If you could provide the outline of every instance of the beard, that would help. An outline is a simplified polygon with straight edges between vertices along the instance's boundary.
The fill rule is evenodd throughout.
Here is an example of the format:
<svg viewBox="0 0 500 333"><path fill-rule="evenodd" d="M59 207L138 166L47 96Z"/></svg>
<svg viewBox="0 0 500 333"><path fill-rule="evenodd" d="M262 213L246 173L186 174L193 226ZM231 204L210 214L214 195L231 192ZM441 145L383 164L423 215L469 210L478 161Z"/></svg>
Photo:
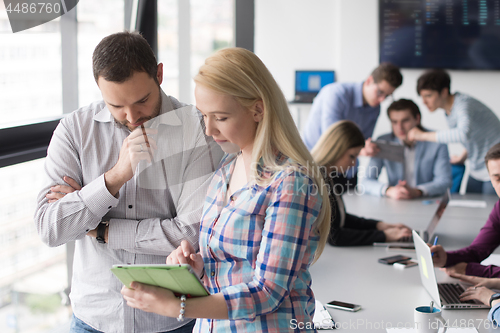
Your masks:
<svg viewBox="0 0 500 333"><path fill-rule="evenodd" d="M150 120L158 116L161 110L162 102L162 96L160 88L158 86L159 94L158 100L155 106L151 115L151 116L139 118L137 122L138 123L145 122ZM131 131L135 130L138 126L131 126L128 120L119 121L115 119L118 122L122 125L125 126Z"/></svg>

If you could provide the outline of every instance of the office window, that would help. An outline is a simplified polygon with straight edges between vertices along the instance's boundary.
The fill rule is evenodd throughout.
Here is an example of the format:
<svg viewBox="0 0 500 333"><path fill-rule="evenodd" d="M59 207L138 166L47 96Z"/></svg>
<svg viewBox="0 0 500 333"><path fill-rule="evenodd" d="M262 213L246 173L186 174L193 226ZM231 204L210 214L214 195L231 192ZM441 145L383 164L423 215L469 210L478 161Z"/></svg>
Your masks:
<svg viewBox="0 0 500 333"><path fill-rule="evenodd" d="M190 0L187 13L179 13L179 2L184 0L163 0L158 2L158 60L164 64L164 81L161 88L168 94L178 98L180 95L189 96L190 100L185 100L181 102L194 103L194 84L187 88L178 84L186 75L190 80L195 75L205 59L218 49L234 45L234 0ZM179 36L186 36L190 37L190 54L186 54L179 50ZM190 20L189 31L187 35L185 31L179 31L179 26L183 25L179 20L180 15ZM189 72L180 70L179 58L184 61L189 60ZM190 91L180 91L186 88ZM181 10L186 10L185 5Z"/></svg>
<svg viewBox="0 0 500 333"><path fill-rule="evenodd" d="M104 1L98 0L86 0L79 2L77 6L78 33L78 63L79 107L84 106L102 98L100 91L94 79L92 69L92 55L95 48L100 41L105 37L116 32L120 32L124 30L124 0L108 0Z"/></svg>
<svg viewBox="0 0 500 333"><path fill-rule="evenodd" d="M178 49L179 45L178 26L178 0L162 0L158 2L158 62L163 63L163 83L160 85L166 94L173 96L177 98L179 95L179 64Z"/></svg>
<svg viewBox="0 0 500 333"><path fill-rule="evenodd" d="M36 207L36 198L42 185L44 158L28 162L0 168L0 182L4 190L0 192L0 333L45 332L52 327L56 327L68 322L71 312L69 306L63 305L65 298L64 291L67 287L66 252L65 246L50 248L42 243L37 233L33 219L33 215Z"/></svg>
<svg viewBox="0 0 500 333"><path fill-rule="evenodd" d="M66 247L49 248L42 243L37 233L33 219L38 191L42 185L44 158L0 168L0 181L6 190L0 196L0 333L29 333L67 331L71 311L64 291L68 287L67 264L71 258L66 255ZM1 107L0 132L7 133L12 130L22 133L15 126L28 123L40 123L47 118L63 116L63 88L61 46L68 42L68 30L64 30L61 37L61 20L57 19L26 31L13 34L3 2L0 1L0 100ZM179 96L179 57L188 57L190 68L180 75L191 79L207 56L219 48L233 45L234 0L210 0L189 2L189 18L191 26L189 33L192 51L188 55L179 53L178 4L187 0L160 0L158 4L159 28L159 60L165 64L163 90L174 96ZM79 2L77 7L78 31L78 68L63 72L78 75L78 105L82 106L102 98L93 78L91 56L95 47L102 38L124 29L124 0L86 0ZM36 140L27 140L27 150L38 148ZM12 153L6 149L0 157Z"/></svg>
<svg viewBox="0 0 500 333"><path fill-rule="evenodd" d="M4 190L0 196L0 333L48 332L54 329L67 327L71 316L71 311L65 291L68 286L66 246L51 248L42 243L37 233L33 218L36 207L36 198L42 184L44 158L0 168L0 181ZM0 94L1 115L0 128L14 127L21 124L38 122L49 117L62 116L62 67L60 18L23 32L12 34L4 4L0 1ZM78 70L80 102L87 104L102 97L93 79L91 56L94 48L103 37L111 33L123 30L124 14L124 0L109 0L105 1L85 0L78 3Z"/></svg>
<svg viewBox="0 0 500 333"><path fill-rule="evenodd" d="M13 34L10 25L4 3L0 0L0 104L2 108L0 112L0 128L5 128L21 123L32 123L44 118L62 115L61 41L59 18L28 30Z"/></svg>
<svg viewBox="0 0 500 333"><path fill-rule="evenodd" d="M191 0L191 76L196 75L201 65L203 65L205 59L219 49L226 47L234 46L234 28L233 24L234 18L234 0Z"/></svg>

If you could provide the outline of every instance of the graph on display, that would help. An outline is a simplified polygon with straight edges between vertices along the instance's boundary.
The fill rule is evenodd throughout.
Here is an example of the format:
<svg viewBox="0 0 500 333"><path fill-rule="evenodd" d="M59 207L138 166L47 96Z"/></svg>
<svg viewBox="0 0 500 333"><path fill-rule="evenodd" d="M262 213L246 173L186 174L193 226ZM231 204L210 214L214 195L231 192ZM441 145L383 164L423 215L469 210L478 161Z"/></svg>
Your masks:
<svg viewBox="0 0 500 333"><path fill-rule="evenodd" d="M403 68L438 68L461 69L500 69L500 0L379 0L379 30L380 58L381 62L389 61Z"/></svg>

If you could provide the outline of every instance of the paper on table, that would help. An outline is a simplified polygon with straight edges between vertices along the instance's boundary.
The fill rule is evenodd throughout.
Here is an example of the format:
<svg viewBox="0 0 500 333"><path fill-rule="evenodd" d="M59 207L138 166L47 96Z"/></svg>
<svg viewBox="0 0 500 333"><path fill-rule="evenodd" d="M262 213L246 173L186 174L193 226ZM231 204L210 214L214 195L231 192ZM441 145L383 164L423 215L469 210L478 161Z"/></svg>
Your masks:
<svg viewBox="0 0 500 333"><path fill-rule="evenodd" d="M464 328L449 328L447 329L447 333L478 333L477 329L473 327L466 327ZM413 328L387 328L387 332L390 333L396 333L400 332L409 333L418 332ZM442 331L442 329L439 330Z"/></svg>
<svg viewBox="0 0 500 333"><path fill-rule="evenodd" d="M487 206L486 202L482 200L450 200L449 204L447 205L452 206L458 207L477 208L486 208Z"/></svg>
<svg viewBox="0 0 500 333"><path fill-rule="evenodd" d="M313 322L316 326L317 323L316 329L332 329L335 327L335 323L333 319L328 311L321 302L316 299L315 304L315 313L313 318Z"/></svg>
<svg viewBox="0 0 500 333"><path fill-rule="evenodd" d="M372 141L379 147L380 151L375 157L377 158L384 159L402 163L404 162L404 147L398 143L391 142L382 140Z"/></svg>

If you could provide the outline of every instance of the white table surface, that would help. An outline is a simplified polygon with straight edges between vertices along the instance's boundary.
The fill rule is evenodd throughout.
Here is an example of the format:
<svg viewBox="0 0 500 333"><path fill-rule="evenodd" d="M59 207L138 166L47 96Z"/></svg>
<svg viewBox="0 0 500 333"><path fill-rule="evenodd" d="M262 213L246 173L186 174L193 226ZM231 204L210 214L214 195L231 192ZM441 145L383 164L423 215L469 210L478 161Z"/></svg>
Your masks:
<svg viewBox="0 0 500 333"><path fill-rule="evenodd" d="M364 332L386 332L386 327L410 327L413 322L413 311L415 307L429 304L431 299L422 285L417 266L401 270L378 263L377 259L391 255L402 254L415 258L415 252L402 252L388 251L384 248L369 246L347 247L333 247L327 244L321 257L311 268L315 297L324 304L332 300L336 300L359 304L363 307L355 313L334 309L328 309L334 319L343 331ZM361 216L380 219L390 223L402 222L415 229L425 229L437 207L436 203L426 205L422 204L422 200L400 201L384 198L346 194L344 198L347 212ZM464 200L483 200L487 202L487 208L447 207L436 230L440 243L448 250L456 249L469 245L486 221L493 206L499 198L495 196L469 195L462 196L454 195L451 199ZM449 321L450 326L474 326L481 332L500 332L500 329L490 329L491 323L486 320L488 310L443 310L443 318ZM452 282L456 281L436 268L438 282Z"/></svg>

